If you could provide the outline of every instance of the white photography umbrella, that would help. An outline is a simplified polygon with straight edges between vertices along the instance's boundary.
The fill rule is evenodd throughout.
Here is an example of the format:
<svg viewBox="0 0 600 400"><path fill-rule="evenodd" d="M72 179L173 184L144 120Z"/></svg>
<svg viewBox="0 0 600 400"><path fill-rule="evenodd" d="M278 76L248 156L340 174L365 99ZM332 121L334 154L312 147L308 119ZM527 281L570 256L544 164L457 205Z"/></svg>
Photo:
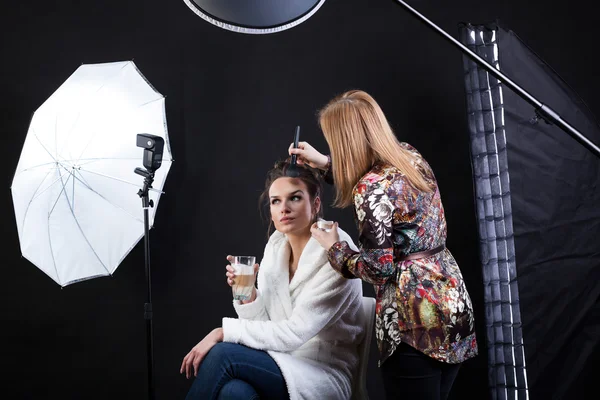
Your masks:
<svg viewBox="0 0 600 400"><path fill-rule="evenodd" d="M22 255L62 286L97 277L111 275L131 250L144 235L144 214L141 200L137 193L143 186L143 178L133 171L142 165L143 149L136 146L136 135L142 133L163 137L165 143L163 153L162 167L154 173L154 187L148 194L155 206L149 209L149 225L152 226L158 203L172 161L167 130L164 96L155 90L131 61L82 65L47 99L33 115L11 187L17 226Z"/></svg>

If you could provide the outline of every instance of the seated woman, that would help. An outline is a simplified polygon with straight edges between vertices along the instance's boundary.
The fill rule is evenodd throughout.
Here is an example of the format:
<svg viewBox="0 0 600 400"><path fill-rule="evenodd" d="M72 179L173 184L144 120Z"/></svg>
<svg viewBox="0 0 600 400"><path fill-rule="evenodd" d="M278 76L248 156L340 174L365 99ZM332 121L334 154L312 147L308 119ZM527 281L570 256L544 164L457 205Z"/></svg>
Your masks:
<svg viewBox="0 0 600 400"><path fill-rule="evenodd" d="M321 202L321 185L318 174L307 167L298 166L299 177L295 178L286 177L289 162L279 162L268 174L261 200L269 199L271 220L276 230L269 238L257 277L257 287L248 302L233 301L238 318L223 318L221 327L213 330L187 354L179 371L189 378L193 372L196 377L186 399L350 399L353 379L358 365L358 345L364 333L361 324L362 285L359 279L348 280L334 270L328 262L327 253L311 235L311 225L322 215ZM338 228L340 237L357 250L349 235ZM228 283L232 285L236 279L232 268L227 266Z"/></svg>

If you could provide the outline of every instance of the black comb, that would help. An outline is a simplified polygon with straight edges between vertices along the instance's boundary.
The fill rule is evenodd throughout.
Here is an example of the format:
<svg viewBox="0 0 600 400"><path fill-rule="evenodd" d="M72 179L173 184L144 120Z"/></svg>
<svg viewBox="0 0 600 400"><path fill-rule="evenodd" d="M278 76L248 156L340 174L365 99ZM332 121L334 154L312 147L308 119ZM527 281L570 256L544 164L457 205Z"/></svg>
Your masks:
<svg viewBox="0 0 600 400"><path fill-rule="evenodd" d="M292 154L291 159L291 163L287 170L286 171L286 176L291 177L298 177L299 173L297 165L297 156L296 154ZM293 148L298 148L299 137L300 133L300 126L297 126L295 131Z"/></svg>

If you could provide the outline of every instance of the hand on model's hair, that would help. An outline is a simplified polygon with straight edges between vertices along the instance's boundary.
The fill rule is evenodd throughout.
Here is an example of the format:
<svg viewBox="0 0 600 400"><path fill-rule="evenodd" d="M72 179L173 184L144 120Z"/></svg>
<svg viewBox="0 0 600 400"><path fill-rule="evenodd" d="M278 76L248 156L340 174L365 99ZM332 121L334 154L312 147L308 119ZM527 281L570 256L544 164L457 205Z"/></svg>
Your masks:
<svg viewBox="0 0 600 400"><path fill-rule="evenodd" d="M306 164L313 168L320 169L325 169L328 163L328 159L326 155L324 155L319 152L307 142L298 142L298 148L294 148L292 142L288 150L289 155L297 154L297 163L300 165Z"/></svg>

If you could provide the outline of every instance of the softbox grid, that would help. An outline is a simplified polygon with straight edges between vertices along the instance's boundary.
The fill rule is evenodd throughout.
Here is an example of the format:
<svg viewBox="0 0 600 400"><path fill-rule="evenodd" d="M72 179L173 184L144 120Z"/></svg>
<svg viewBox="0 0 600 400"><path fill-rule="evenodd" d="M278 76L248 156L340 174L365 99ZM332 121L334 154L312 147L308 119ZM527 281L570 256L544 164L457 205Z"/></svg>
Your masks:
<svg viewBox="0 0 600 400"><path fill-rule="evenodd" d="M501 82L464 54L463 62L467 104L471 158L479 238L479 247L483 273L485 315L488 356L488 376L491 398L495 400L518 399L528 399L528 394L517 279L508 166L507 159L503 92ZM496 29L465 24L460 26L460 39L463 44L496 68L500 70Z"/></svg>

